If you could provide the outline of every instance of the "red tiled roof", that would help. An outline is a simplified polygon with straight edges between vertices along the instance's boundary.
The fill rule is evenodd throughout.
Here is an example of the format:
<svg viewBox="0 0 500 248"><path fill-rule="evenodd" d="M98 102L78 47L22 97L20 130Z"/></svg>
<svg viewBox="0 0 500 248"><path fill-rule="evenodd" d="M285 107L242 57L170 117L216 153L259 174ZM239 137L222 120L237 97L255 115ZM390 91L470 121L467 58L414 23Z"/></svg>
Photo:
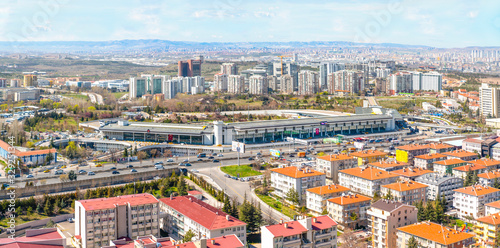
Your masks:
<svg viewBox="0 0 500 248"><path fill-rule="evenodd" d="M464 165L466 166L461 166L453 168L453 170L461 171L465 172L469 171L473 171L486 169L486 167L481 165Z"/></svg>
<svg viewBox="0 0 500 248"><path fill-rule="evenodd" d="M398 175L372 167L365 168L359 167L354 167L356 168L351 168L339 171L341 172L339 173L343 173L361 178L372 181L375 180L385 179L387 178L398 177Z"/></svg>
<svg viewBox="0 0 500 248"><path fill-rule="evenodd" d="M228 215L221 210L214 207L199 200L192 196L177 196L179 197L165 198L159 199L162 203L167 205L194 221L195 221L206 228L210 230L240 226L246 225L247 224L233 217ZM226 216L229 216L229 220L226 219Z"/></svg>
<svg viewBox="0 0 500 248"><path fill-rule="evenodd" d="M111 198L104 198L84 200L79 201L86 210L93 210L108 209L113 208L117 205L122 205L129 204L132 206L157 203L158 201L153 195L145 193L141 194L129 195L115 197Z"/></svg>
<svg viewBox="0 0 500 248"><path fill-rule="evenodd" d="M362 195L356 194L350 194L352 195L347 195L334 198L328 200L328 201L338 205L346 205L361 202L370 201L373 199Z"/></svg>
<svg viewBox="0 0 500 248"><path fill-rule="evenodd" d="M464 150L457 150L455 151L445 152L441 154L454 157L462 158L465 157L476 156L477 158L477 154L473 152L469 152Z"/></svg>
<svg viewBox="0 0 500 248"><path fill-rule="evenodd" d="M194 190L186 192L190 195L198 195L203 194L201 192Z"/></svg>
<svg viewBox="0 0 500 248"><path fill-rule="evenodd" d="M478 177L489 179L493 179L498 178L500 177L500 171L489 171L489 172L478 174Z"/></svg>
<svg viewBox="0 0 500 248"><path fill-rule="evenodd" d="M487 186L476 185L472 186L456 189L452 191L475 196L479 196L494 193L500 191L500 190L492 187Z"/></svg>
<svg viewBox="0 0 500 248"><path fill-rule="evenodd" d="M58 240L64 239L55 228L51 229L43 229L27 230L26 234L27 236L22 237L18 237L15 239L8 238L4 238L0 239L0 247L5 248L62 248L62 245L55 244L57 239ZM53 242L52 246L49 244L44 244L42 243Z"/></svg>
<svg viewBox="0 0 500 248"><path fill-rule="evenodd" d="M433 173L433 171L419 168L403 168L405 169L395 170L397 171L392 171L392 173L403 176L408 177L420 176L425 174L432 173Z"/></svg>
<svg viewBox="0 0 500 248"><path fill-rule="evenodd" d="M305 227L298 221L292 221L281 224L272 225L268 226L264 226L273 234L274 237L283 237L301 234L307 231L306 227Z"/></svg>
<svg viewBox="0 0 500 248"><path fill-rule="evenodd" d="M500 165L500 161L492 159L484 158L480 159L474 160L471 161L468 161L468 163L472 164L485 166L488 167L492 166L496 166Z"/></svg>
<svg viewBox="0 0 500 248"><path fill-rule="evenodd" d="M461 241L473 238L474 234L457 231L453 229L434 223L428 221L397 228L398 230L424 239L433 241L440 244L445 245L455 244Z"/></svg>
<svg viewBox="0 0 500 248"><path fill-rule="evenodd" d="M301 178L314 176L318 176L325 175L325 173L324 173L310 169L311 170L301 169L297 168L299 167L293 166L288 166L290 167L286 167L273 169L270 171L275 172L289 177L296 178Z"/></svg>
<svg viewBox="0 0 500 248"><path fill-rule="evenodd" d="M439 158L445 158L448 156L444 155L443 155L439 153L435 153L431 154L428 154L415 156L415 158L417 158L427 160Z"/></svg>
<svg viewBox="0 0 500 248"><path fill-rule="evenodd" d="M315 230L322 230L330 228L337 225L337 221L336 223L332 218L327 215L322 216L314 217L313 216L312 225L312 229Z"/></svg>

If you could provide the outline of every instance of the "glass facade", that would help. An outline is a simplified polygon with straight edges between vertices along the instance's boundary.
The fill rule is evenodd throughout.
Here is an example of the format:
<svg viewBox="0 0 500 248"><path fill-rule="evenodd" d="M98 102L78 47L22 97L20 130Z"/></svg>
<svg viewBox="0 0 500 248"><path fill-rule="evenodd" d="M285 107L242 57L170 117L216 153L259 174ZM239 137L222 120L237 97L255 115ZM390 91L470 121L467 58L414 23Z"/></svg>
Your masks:
<svg viewBox="0 0 500 248"><path fill-rule="evenodd" d="M141 97L146 94L146 83L145 79L136 79L137 95L137 97Z"/></svg>
<svg viewBox="0 0 500 248"><path fill-rule="evenodd" d="M176 144L183 143L188 144L203 145L203 139L202 135L188 135L166 134L142 133L125 132L123 135L123 140L130 141L156 142L161 143L167 142Z"/></svg>

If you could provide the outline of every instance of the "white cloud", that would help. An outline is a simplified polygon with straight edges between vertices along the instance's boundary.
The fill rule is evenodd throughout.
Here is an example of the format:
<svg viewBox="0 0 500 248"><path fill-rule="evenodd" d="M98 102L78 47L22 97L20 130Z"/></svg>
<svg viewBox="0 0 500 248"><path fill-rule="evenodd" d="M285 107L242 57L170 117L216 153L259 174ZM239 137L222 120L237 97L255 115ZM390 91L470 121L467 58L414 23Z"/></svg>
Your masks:
<svg viewBox="0 0 500 248"><path fill-rule="evenodd" d="M478 16L479 12L480 11L472 11L468 12L467 16L470 18L476 18Z"/></svg>

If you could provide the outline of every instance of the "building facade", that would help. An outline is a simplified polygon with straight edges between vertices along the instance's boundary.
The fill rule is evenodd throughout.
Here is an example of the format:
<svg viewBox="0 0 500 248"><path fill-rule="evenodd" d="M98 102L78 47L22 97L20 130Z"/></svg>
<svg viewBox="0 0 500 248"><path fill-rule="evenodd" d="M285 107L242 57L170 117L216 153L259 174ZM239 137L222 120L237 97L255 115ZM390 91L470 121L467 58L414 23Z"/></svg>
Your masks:
<svg viewBox="0 0 500 248"><path fill-rule="evenodd" d="M326 201L331 198L338 197L342 195L350 193L350 189L343 186L336 184L328 185L311 188L306 190L306 206L308 209L317 213L323 213L326 209Z"/></svg>
<svg viewBox="0 0 500 248"><path fill-rule="evenodd" d="M316 158L317 169L322 172L326 174L326 178L331 180L335 183L338 183L338 172L345 169L353 168L357 167L357 159L350 155L341 153L341 154L321 156Z"/></svg>
<svg viewBox="0 0 500 248"><path fill-rule="evenodd" d="M305 199L307 189L313 188L325 185L325 173L320 172L306 168L302 169L294 166L290 166L288 167L272 169L271 172L271 185L274 189L274 194L282 198L285 198L288 192L289 192L293 189L298 193L299 197L300 204L306 204L306 197Z"/></svg>
<svg viewBox="0 0 500 248"><path fill-rule="evenodd" d="M366 227L368 224L368 219L367 212L371 205L372 198L357 194L351 194L329 199L327 202L327 210L331 218L335 220L341 225L343 229L348 228L353 229L358 229L362 227Z"/></svg>
<svg viewBox="0 0 500 248"><path fill-rule="evenodd" d="M339 184L344 186L350 188L352 192L356 192L368 196L373 196L376 192L380 192L380 186L396 182L399 176L390 172L385 171L377 169L370 167L367 168L363 167L355 167L357 168L346 169L339 172Z"/></svg>
<svg viewBox="0 0 500 248"><path fill-rule="evenodd" d="M464 181L462 178L453 177L449 175L442 175L433 173L431 174L427 174L416 178L415 181L428 186L426 193L428 193L426 197L429 201L433 201L444 196L446 201L450 206L453 202L454 198L455 190L463 187Z"/></svg>
<svg viewBox="0 0 500 248"><path fill-rule="evenodd" d="M413 205L419 202L426 202L426 194L428 186L414 181L402 181L394 183L381 186L381 191L382 195L386 196L390 196L395 201L410 205Z"/></svg>
<svg viewBox="0 0 500 248"><path fill-rule="evenodd" d="M453 206L458 210L457 213L460 218L465 218L467 215L475 219L481 217L485 215L485 204L500 200L500 190L488 186L474 185L472 186L456 189L454 195Z"/></svg>
<svg viewBox="0 0 500 248"><path fill-rule="evenodd" d="M468 247L474 243L474 234L460 231L456 229L452 229L429 221L425 221L398 228L397 231L397 248L407 248L410 237L414 237L421 247L432 248L451 248Z"/></svg>

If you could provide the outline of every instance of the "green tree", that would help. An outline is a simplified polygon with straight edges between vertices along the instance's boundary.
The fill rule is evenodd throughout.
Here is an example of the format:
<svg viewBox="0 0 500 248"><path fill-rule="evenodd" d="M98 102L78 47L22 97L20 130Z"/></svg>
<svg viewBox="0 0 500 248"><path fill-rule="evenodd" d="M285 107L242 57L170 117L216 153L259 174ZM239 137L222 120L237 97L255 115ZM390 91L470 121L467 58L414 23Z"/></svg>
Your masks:
<svg viewBox="0 0 500 248"><path fill-rule="evenodd" d="M493 187L497 189L500 189L500 183L497 179L496 177L494 180Z"/></svg>
<svg viewBox="0 0 500 248"><path fill-rule="evenodd" d="M297 205L299 205L300 201L298 192L294 189L293 188L289 190L286 195L286 199L291 202Z"/></svg>
<svg viewBox="0 0 500 248"><path fill-rule="evenodd" d="M195 235L195 233L190 229L189 229L184 236L182 240L183 242L184 243L191 242L193 238Z"/></svg>
<svg viewBox="0 0 500 248"><path fill-rule="evenodd" d="M231 203L230 202L229 197L225 197L224 200L224 204L222 210L224 212L230 215L231 215L232 209Z"/></svg>
<svg viewBox="0 0 500 248"><path fill-rule="evenodd" d="M321 214L322 215L328 215L328 210L325 208L323 208L323 210Z"/></svg>
<svg viewBox="0 0 500 248"><path fill-rule="evenodd" d="M48 216L52 214L53 212L53 206L50 201L50 200L47 199L45 202L45 205L43 210L45 214L46 215Z"/></svg>
<svg viewBox="0 0 500 248"><path fill-rule="evenodd" d="M123 157L125 158L128 157L128 148L125 148L123 153Z"/></svg>
<svg viewBox="0 0 500 248"><path fill-rule="evenodd" d="M426 204L425 211L424 210L425 215L423 216L425 216L424 220L434 220L436 219L435 212L432 202L431 204L430 202Z"/></svg>
<svg viewBox="0 0 500 248"><path fill-rule="evenodd" d="M52 228L56 226L56 223L51 219L50 219L45 226L45 228Z"/></svg>
<svg viewBox="0 0 500 248"><path fill-rule="evenodd" d="M50 164L54 158L54 155L53 154L49 152L47 155L45 160L47 164Z"/></svg>
<svg viewBox="0 0 500 248"><path fill-rule="evenodd" d="M377 191L376 190L373 196L372 203L376 202L381 199L380 193Z"/></svg>
<svg viewBox="0 0 500 248"><path fill-rule="evenodd" d="M70 181L74 181L77 180L77 173L76 175L75 171L71 170L71 172L70 170L68 174L68 178Z"/></svg>
<svg viewBox="0 0 500 248"><path fill-rule="evenodd" d="M393 199L392 193L390 189L389 189L387 193L384 197L384 199L391 200Z"/></svg>
<svg viewBox="0 0 500 248"><path fill-rule="evenodd" d="M409 248L419 248L420 244L418 242L414 237L413 235L408 241L407 246Z"/></svg>
<svg viewBox="0 0 500 248"><path fill-rule="evenodd" d="M349 217L352 221L356 221L358 218L357 214L355 212L351 212L350 216Z"/></svg>

